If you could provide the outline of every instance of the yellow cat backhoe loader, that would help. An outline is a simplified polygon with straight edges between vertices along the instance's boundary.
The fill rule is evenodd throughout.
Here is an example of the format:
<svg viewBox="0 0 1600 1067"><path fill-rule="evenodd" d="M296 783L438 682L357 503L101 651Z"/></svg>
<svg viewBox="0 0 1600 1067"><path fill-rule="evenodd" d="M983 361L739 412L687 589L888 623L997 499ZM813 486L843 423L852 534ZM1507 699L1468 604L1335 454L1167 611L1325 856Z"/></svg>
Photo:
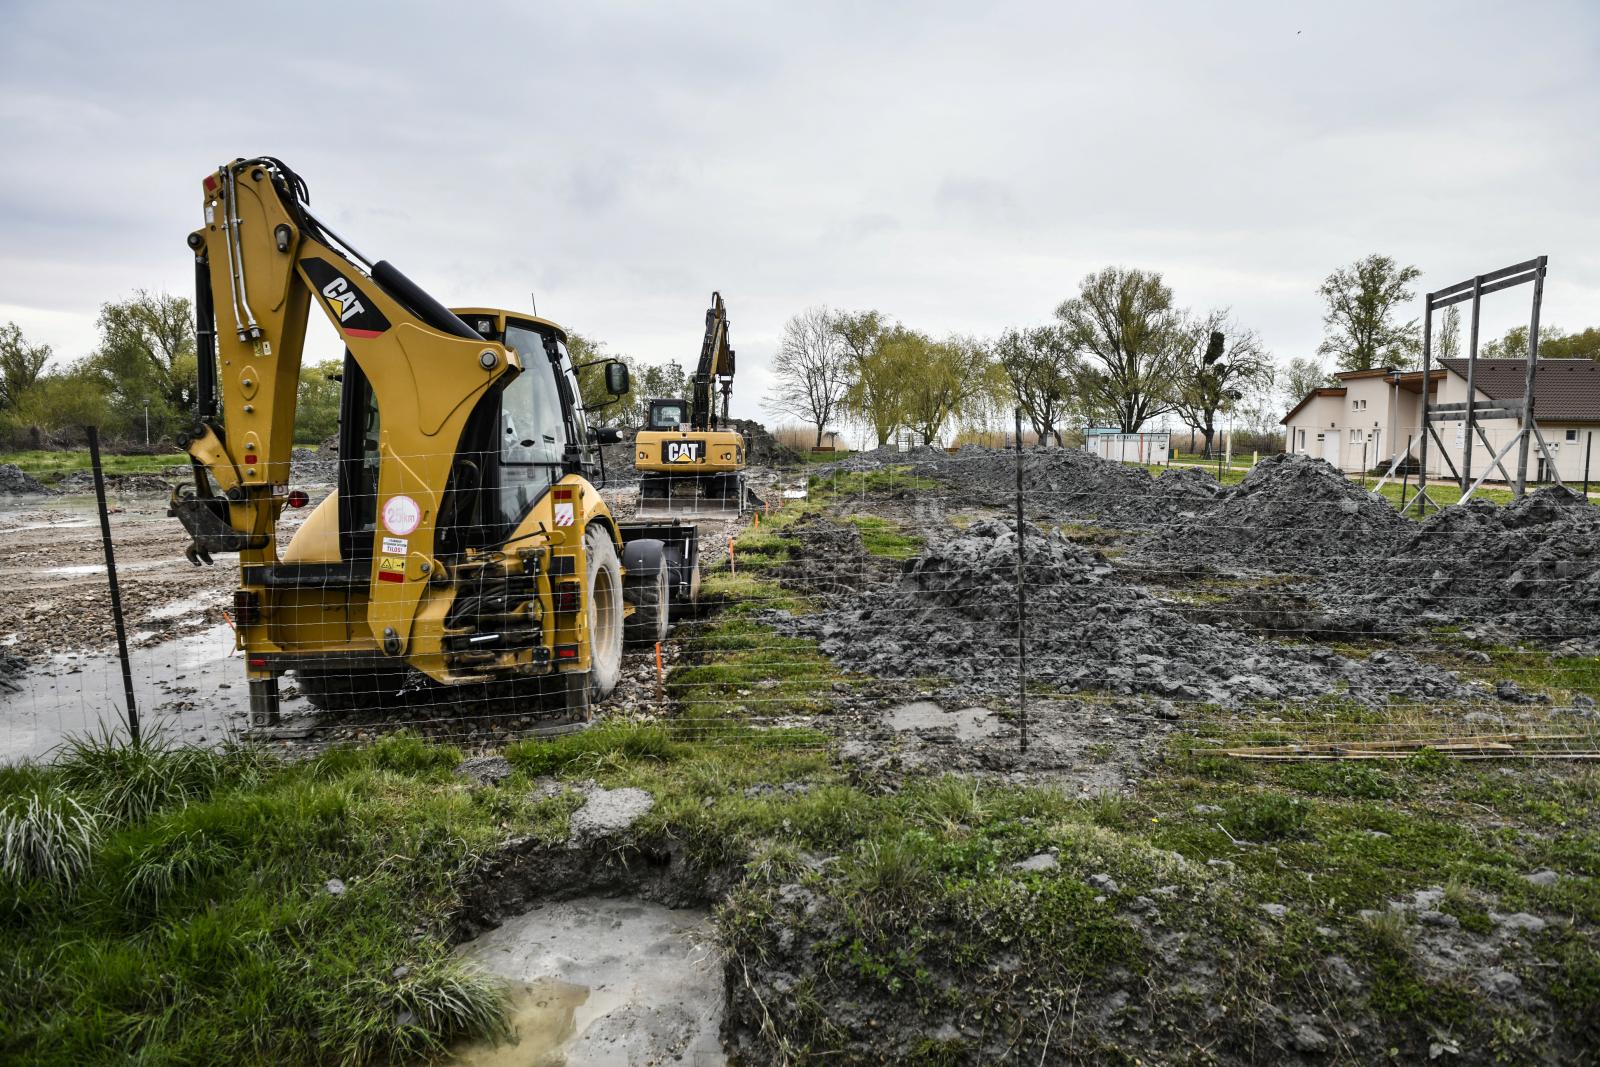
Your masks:
<svg viewBox="0 0 1600 1067"><path fill-rule="evenodd" d="M735 353L729 343L729 322L720 293L712 293L713 305L706 311L706 327L690 400L650 399L645 425L635 436L635 467L640 473L639 517L699 517L738 516L748 507L762 505L745 484L746 442L741 434L729 428L728 407L735 367ZM722 408L719 420L712 392L714 382L721 390Z"/></svg>
<svg viewBox="0 0 1600 1067"><path fill-rule="evenodd" d="M369 261L310 213L307 185L280 160L265 157L226 164L203 180L204 225L187 238L195 257L198 376L196 422L179 440L191 457L195 485L174 491L170 509L192 538L187 556L200 565L219 552L238 552L241 569L232 615L248 674L252 724L277 722L279 677L291 671L312 704L325 710L438 704L469 713L543 714L581 723L617 683L623 642L651 643L665 635L673 596L690 596L698 584L698 547L693 526L616 522L590 479L597 443L616 440L616 430L589 427L561 327L543 318L490 308L447 309L386 261ZM308 504L308 493L291 485L290 457L304 335L312 304L328 316L344 341L337 485L283 546L277 532L282 510ZM610 360L603 375L613 397L628 391L626 367Z"/></svg>

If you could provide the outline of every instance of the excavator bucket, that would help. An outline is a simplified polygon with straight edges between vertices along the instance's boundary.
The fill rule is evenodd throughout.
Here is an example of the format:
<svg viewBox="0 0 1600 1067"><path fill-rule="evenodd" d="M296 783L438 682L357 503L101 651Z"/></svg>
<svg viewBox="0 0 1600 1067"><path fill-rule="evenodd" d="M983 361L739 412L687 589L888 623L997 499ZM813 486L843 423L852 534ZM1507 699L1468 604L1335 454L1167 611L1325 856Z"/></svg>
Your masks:
<svg viewBox="0 0 1600 1067"><path fill-rule="evenodd" d="M679 475L646 472L641 476L639 501L636 513L640 519L657 518L705 518L736 519L748 509L761 507L763 502L746 486L743 472L717 474Z"/></svg>

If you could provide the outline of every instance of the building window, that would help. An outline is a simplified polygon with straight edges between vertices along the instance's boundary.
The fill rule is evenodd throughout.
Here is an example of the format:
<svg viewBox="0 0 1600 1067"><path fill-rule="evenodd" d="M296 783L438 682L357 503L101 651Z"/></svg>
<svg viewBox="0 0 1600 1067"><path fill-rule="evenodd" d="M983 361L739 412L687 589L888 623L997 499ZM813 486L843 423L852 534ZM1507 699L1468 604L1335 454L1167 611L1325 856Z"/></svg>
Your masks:
<svg viewBox="0 0 1600 1067"><path fill-rule="evenodd" d="M1357 445L1362 444L1364 437L1364 431L1358 428L1350 429L1350 440L1352 444Z"/></svg>
<svg viewBox="0 0 1600 1067"><path fill-rule="evenodd" d="M1575 429L1567 429L1565 432L1565 440L1568 442L1576 442L1578 438L1578 431Z"/></svg>

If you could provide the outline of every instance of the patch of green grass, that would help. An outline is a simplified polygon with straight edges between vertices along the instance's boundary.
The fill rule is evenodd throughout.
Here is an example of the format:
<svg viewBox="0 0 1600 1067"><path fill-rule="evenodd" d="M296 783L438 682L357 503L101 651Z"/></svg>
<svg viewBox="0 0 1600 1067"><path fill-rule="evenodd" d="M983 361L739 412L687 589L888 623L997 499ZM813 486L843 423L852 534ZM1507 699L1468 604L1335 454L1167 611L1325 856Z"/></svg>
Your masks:
<svg viewBox="0 0 1600 1067"><path fill-rule="evenodd" d="M934 479L911 473L913 469L910 465L884 466L870 471L842 471L824 475L813 475L808 482L808 503L814 506L823 506L844 499L875 494L900 495L940 488L940 483Z"/></svg>
<svg viewBox="0 0 1600 1067"><path fill-rule="evenodd" d="M861 531L864 547L869 555L900 560L909 559L919 555L925 543L920 536L905 533L899 524L890 520L868 515L851 515L845 520Z"/></svg>
<svg viewBox="0 0 1600 1067"><path fill-rule="evenodd" d="M668 730L662 726L619 722L603 722L586 730L546 739L532 739L515 742L505 748L504 755L511 764L531 777L572 773L576 769L589 773L598 765L615 761L654 761L664 763L684 758L690 752L687 747L672 738Z"/></svg>
<svg viewBox="0 0 1600 1067"><path fill-rule="evenodd" d="M6 776L10 811L27 777L90 814L102 832L69 845L36 837L62 858L87 852L71 882L32 875L28 883L0 883L0 1001L8 1005L0 1036L9 1064L73 1064L93 1062L382 1063L437 1057L458 1036L493 1036L504 1031L502 992L456 960L444 936L455 884L477 856L511 828L531 826L512 805L489 804L445 770L461 758L454 749L399 735L354 756L347 749L292 766L255 753L189 754L152 745L141 753L119 753L112 741L83 746L64 764ZM142 782L134 792L85 776L90 765Z"/></svg>
<svg viewBox="0 0 1600 1067"><path fill-rule="evenodd" d="M56 451L37 450L6 452L0 452L0 463L13 464L43 483L51 484L76 471L91 469L91 458L87 449ZM108 474L161 474L169 467L186 463L187 455L177 452L148 454L110 454L102 451L102 468Z"/></svg>
<svg viewBox="0 0 1600 1067"><path fill-rule="evenodd" d="M1400 787L1392 776L1382 773L1380 769L1368 763L1331 761L1315 763L1291 764L1283 770L1280 780L1306 793L1317 795L1373 799L1382 799L1398 796Z"/></svg>
<svg viewBox="0 0 1600 1067"><path fill-rule="evenodd" d="M1255 842L1269 841L1298 836L1304 831L1311 809L1311 802L1296 797L1270 793L1242 799L1228 805L1222 821L1230 833L1239 838Z"/></svg>

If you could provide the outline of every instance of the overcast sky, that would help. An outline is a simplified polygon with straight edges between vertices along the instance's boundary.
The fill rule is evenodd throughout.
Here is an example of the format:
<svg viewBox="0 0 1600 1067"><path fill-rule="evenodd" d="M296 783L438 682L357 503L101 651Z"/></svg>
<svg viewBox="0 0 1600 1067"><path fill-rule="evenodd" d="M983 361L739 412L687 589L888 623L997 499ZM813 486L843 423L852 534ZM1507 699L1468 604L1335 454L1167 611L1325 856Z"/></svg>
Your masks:
<svg viewBox="0 0 1600 1067"><path fill-rule="evenodd" d="M1543 253L1551 256L1544 321L1572 329L1600 322L1600 3L1172 3L621 4L280 2L258 6L0 1L0 314L68 358L93 348L97 306L143 287L188 294L193 276L183 237L200 223L201 177L234 156L279 155L310 183L313 210L368 255L390 259L445 302L527 305L630 356L693 362L711 289L725 294L741 363L734 410L756 417L783 320L808 304L879 308L924 331L984 334L1045 321L1085 273L1112 263L1161 271L1184 306L1231 305L1282 360L1313 354L1322 331L1317 285L1332 268L1377 251L1422 268L1419 292ZM1490 298L1486 337L1527 318L1527 289ZM312 334L310 358L336 355L331 329Z"/></svg>

